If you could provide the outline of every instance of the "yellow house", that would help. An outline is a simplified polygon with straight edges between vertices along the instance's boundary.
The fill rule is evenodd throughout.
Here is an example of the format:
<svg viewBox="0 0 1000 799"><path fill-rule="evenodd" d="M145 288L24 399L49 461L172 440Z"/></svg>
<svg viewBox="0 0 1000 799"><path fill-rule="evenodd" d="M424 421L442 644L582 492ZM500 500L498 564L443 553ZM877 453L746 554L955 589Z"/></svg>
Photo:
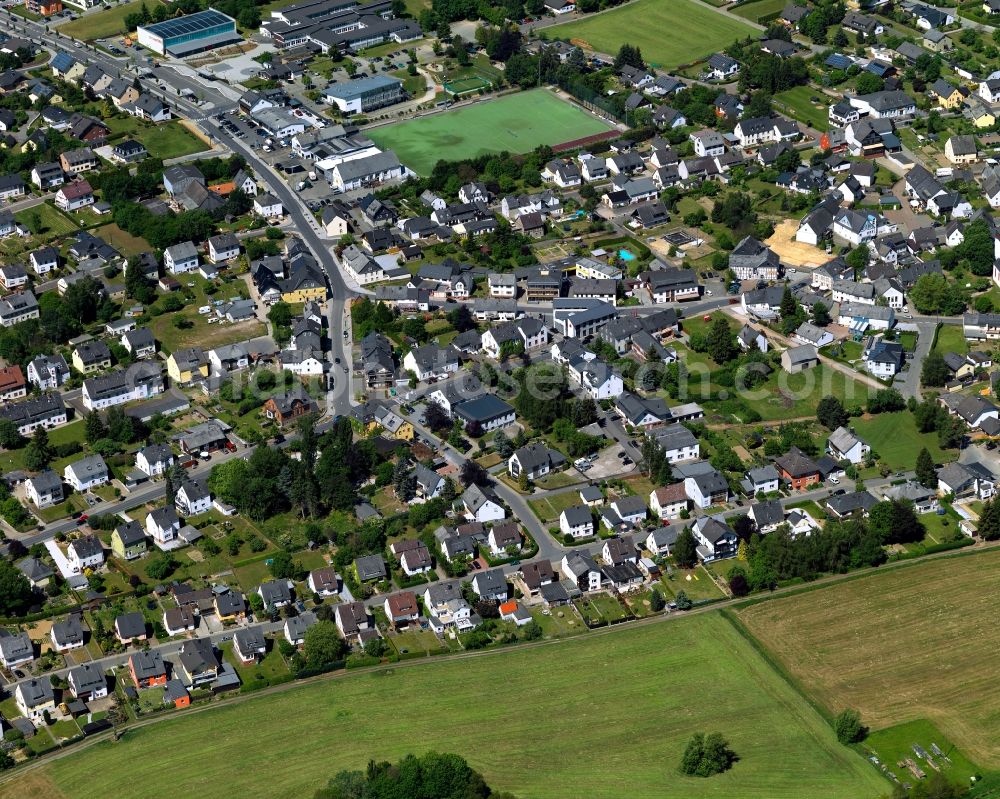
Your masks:
<svg viewBox="0 0 1000 799"><path fill-rule="evenodd" d="M87 66L85 62L79 61L74 61L73 65L63 74L63 78L68 82L75 84L77 84L86 72Z"/></svg>
<svg viewBox="0 0 1000 799"><path fill-rule="evenodd" d="M289 277L280 284L283 301L289 303L304 303L310 301L323 302L326 298L326 283L323 275L304 265L293 269Z"/></svg>
<svg viewBox="0 0 1000 799"><path fill-rule="evenodd" d="M107 345L103 341L83 342L72 351L71 361L75 369L82 374L89 374L111 367L112 355Z"/></svg>
<svg viewBox="0 0 1000 799"><path fill-rule="evenodd" d="M380 406L375 412L378 424L395 439L411 442L415 439L415 431L413 425L408 421L387 408Z"/></svg>
<svg viewBox="0 0 1000 799"><path fill-rule="evenodd" d="M326 300L326 289L325 285L313 285L311 286L299 285L293 288L285 286L282 287L282 300L287 303L291 304L298 303L304 303L309 301L322 302Z"/></svg>
<svg viewBox="0 0 1000 799"><path fill-rule="evenodd" d="M168 375L175 384L186 385L209 376L209 364L207 356L200 348L189 348L172 353L167 360L167 367Z"/></svg>
<svg viewBox="0 0 1000 799"><path fill-rule="evenodd" d="M972 108L970 115L974 126L981 129L991 127L996 124L996 118L988 108L980 104L978 104Z"/></svg>
<svg viewBox="0 0 1000 799"><path fill-rule="evenodd" d="M960 108L965 100L965 95L957 88L953 86L943 79L939 79L930 87L933 92L937 96L940 107L947 109L953 109Z"/></svg>

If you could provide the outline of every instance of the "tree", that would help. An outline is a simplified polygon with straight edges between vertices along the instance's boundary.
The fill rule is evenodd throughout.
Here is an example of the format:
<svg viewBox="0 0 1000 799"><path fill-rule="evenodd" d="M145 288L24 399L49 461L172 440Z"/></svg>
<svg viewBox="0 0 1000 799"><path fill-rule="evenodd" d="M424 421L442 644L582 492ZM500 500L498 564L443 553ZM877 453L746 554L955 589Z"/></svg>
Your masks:
<svg viewBox="0 0 1000 799"><path fill-rule="evenodd" d="M466 305L459 305L447 314L447 318L452 327L460 333L473 329L476 325L468 306Z"/></svg>
<svg viewBox="0 0 1000 799"><path fill-rule="evenodd" d="M426 404L424 415L426 425L432 432L437 432L451 427L452 423L451 419L439 403L429 400Z"/></svg>
<svg viewBox="0 0 1000 799"><path fill-rule="evenodd" d="M505 460L509 458L513 452L513 446L508 436L501 430L495 433L493 440L493 446L498 455Z"/></svg>
<svg viewBox="0 0 1000 799"><path fill-rule="evenodd" d="M727 742L720 733L712 733L706 736L701 733L695 733L689 742L685 750L680 766L681 773L690 776L708 777L728 770L737 759L735 754L730 748Z"/></svg>
<svg viewBox="0 0 1000 799"><path fill-rule="evenodd" d="M16 424L9 419L4 418L0 420L0 446L7 450L18 449L24 446L26 440L21 435Z"/></svg>
<svg viewBox="0 0 1000 799"><path fill-rule="evenodd" d="M168 552L160 552L148 560L146 567L146 573L151 579L160 581L165 579L171 575L177 567L178 564L175 558Z"/></svg>
<svg viewBox="0 0 1000 799"><path fill-rule="evenodd" d="M882 80L872 73L867 72L863 72L858 75L856 86L856 90L859 95L872 94L883 90L884 84Z"/></svg>
<svg viewBox="0 0 1000 799"><path fill-rule="evenodd" d="M297 578L302 570L298 563L294 561L291 554L287 551L281 550L274 555L270 560L269 569L272 575L278 579L293 579Z"/></svg>
<svg viewBox="0 0 1000 799"><path fill-rule="evenodd" d="M97 411L92 411L87 416L85 420L85 437L88 443L92 444L95 442L108 437L108 430Z"/></svg>
<svg viewBox="0 0 1000 799"><path fill-rule="evenodd" d="M620 48L614 62L615 71L619 71L625 66L629 66L641 70L645 70L646 66L639 48L628 44L623 44Z"/></svg>
<svg viewBox="0 0 1000 799"><path fill-rule="evenodd" d="M693 568L697 561L697 546L696 541L690 529L686 528L678 534L678 536L673 548L673 554L675 562L680 568Z"/></svg>
<svg viewBox="0 0 1000 799"><path fill-rule="evenodd" d="M923 539L926 533L924 526L915 513L912 503L895 500L887 500L876 504L869 510L869 528L879 539L884 545L895 544L913 543Z"/></svg>
<svg viewBox="0 0 1000 799"><path fill-rule="evenodd" d="M862 274L869 264L870 252L866 244L859 244L845 257L845 261L854 271L854 276L855 280L859 279Z"/></svg>
<svg viewBox="0 0 1000 799"><path fill-rule="evenodd" d="M650 609L654 612L660 612L665 608L666 604L665 598L658 588L653 588L650 592L649 597Z"/></svg>
<svg viewBox="0 0 1000 799"><path fill-rule="evenodd" d="M734 566L730 571L728 578L728 583L731 594L735 597L741 597L746 596L749 592L749 585L745 570L739 566Z"/></svg>
<svg viewBox="0 0 1000 799"><path fill-rule="evenodd" d="M986 502L980 515L977 524L977 533L982 540L991 541L1000 539L1000 499L995 497Z"/></svg>
<svg viewBox="0 0 1000 799"><path fill-rule="evenodd" d="M921 372L921 385L928 387L940 387L945 385L951 378L952 374L944 359L942 354L935 350L928 354L924 361Z"/></svg>
<svg viewBox="0 0 1000 799"><path fill-rule="evenodd" d="M342 660L348 650L347 642L341 638L335 624L330 621L318 621L305 632L303 650L307 664L311 667L320 669L328 667Z"/></svg>
<svg viewBox="0 0 1000 799"><path fill-rule="evenodd" d="M955 315L961 313L966 308L966 300L962 290L957 285L950 282L943 274L937 273L924 274L918 279L909 293L909 298L919 312L923 314L934 314Z"/></svg>
<svg viewBox="0 0 1000 799"><path fill-rule="evenodd" d="M678 610L689 610L693 605L692 601L682 589L675 595L675 605Z"/></svg>
<svg viewBox="0 0 1000 799"><path fill-rule="evenodd" d="M820 301L816 301L812 307L812 323L818 327L825 327L830 324L832 320L826 305Z"/></svg>
<svg viewBox="0 0 1000 799"><path fill-rule="evenodd" d="M926 488L936 488L938 481L933 459L927 448L923 447L918 455L915 468L917 480L920 485Z"/></svg>
<svg viewBox="0 0 1000 799"><path fill-rule="evenodd" d="M817 417L818 421L831 431L847 424L849 416L843 405L839 399L829 395L822 398L818 404L817 409Z"/></svg>
<svg viewBox="0 0 1000 799"><path fill-rule="evenodd" d="M6 560L0 560L0 615L7 616L23 615L32 604L34 597L30 584L25 576L13 564Z"/></svg>
<svg viewBox="0 0 1000 799"><path fill-rule="evenodd" d="M736 344L734 335L725 316L719 315L713 322L706 337L707 351L709 355L716 363L721 364L727 363L735 358L739 352Z"/></svg>
<svg viewBox="0 0 1000 799"><path fill-rule="evenodd" d="M40 471L46 468L49 464L52 458L51 448L47 432L43 426L35 429L36 430L26 450L26 464L28 468L34 471Z"/></svg>
<svg viewBox="0 0 1000 799"><path fill-rule="evenodd" d="M487 486L490 482L489 474L484 467L472 460L466 460L461 467L459 476L462 483L467 487L473 484L480 486Z"/></svg>
<svg viewBox="0 0 1000 799"><path fill-rule="evenodd" d="M837 715L834 722L834 726L837 738L839 742L845 745L849 745L861 741L865 737L867 730L862 724L858 711L851 709L845 709Z"/></svg>
<svg viewBox="0 0 1000 799"><path fill-rule="evenodd" d="M780 305L780 314L782 319L793 317L797 314L798 308L798 304L788 284L784 288Z"/></svg>

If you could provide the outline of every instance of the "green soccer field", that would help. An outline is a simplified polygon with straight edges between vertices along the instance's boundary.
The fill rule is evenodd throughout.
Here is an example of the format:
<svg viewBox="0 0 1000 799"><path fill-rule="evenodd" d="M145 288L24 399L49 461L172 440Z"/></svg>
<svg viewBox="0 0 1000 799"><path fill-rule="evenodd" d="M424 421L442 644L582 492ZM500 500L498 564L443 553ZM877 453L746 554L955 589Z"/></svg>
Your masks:
<svg viewBox="0 0 1000 799"><path fill-rule="evenodd" d="M435 114L366 131L375 143L384 149L393 149L404 164L422 176L429 174L439 159L460 160L494 152L526 153L541 145L554 145L612 130L608 123L561 99L548 90L538 89L483 102L467 107Z"/></svg>
<svg viewBox="0 0 1000 799"><path fill-rule="evenodd" d="M719 613L708 613L690 618L580 637L528 649L511 648L467 659L445 659L354 674L168 720L58 760L0 787L0 799L93 799L162 797L167 779L171 799L238 796L295 799L310 797L340 769L364 769L370 758L395 760L407 753L454 752L466 757L496 791L509 791L521 799L654 797L669 799L874 799L889 791L889 784L855 752L837 743L831 726L787 684ZM680 776L677 767L688 739L697 732L723 732L740 759L729 772L707 779Z"/></svg>
<svg viewBox="0 0 1000 799"><path fill-rule="evenodd" d="M624 42L639 47L646 61L666 69L696 61L730 45L735 40L757 35L759 31L696 0L636 0L627 5L577 21L559 25L546 29L550 37L577 41L598 52L614 55Z"/></svg>

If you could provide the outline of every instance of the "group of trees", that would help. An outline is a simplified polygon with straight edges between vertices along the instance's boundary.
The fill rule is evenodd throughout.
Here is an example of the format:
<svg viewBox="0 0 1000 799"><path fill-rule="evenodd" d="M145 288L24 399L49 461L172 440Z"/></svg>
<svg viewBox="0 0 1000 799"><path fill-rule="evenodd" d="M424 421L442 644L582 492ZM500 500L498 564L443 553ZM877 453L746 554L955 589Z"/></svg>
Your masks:
<svg viewBox="0 0 1000 799"><path fill-rule="evenodd" d="M458 755L431 752L421 756L408 755L397 763L369 761L366 771L342 771L336 774L325 787L316 792L314 799L397 799L402 796L411 799L513 799L510 794L492 791L479 773L470 768L466 761Z"/></svg>
<svg viewBox="0 0 1000 799"><path fill-rule="evenodd" d="M103 322L111 320L117 312L117 306L104 294L102 284L95 278L88 276L70 286L62 297L55 291L43 293L39 298L39 318L24 321L10 327L0 329L0 356L9 362L20 364L24 369L35 356L52 352L55 347L80 334L86 325L99 321Z"/></svg>
<svg viewBox="0 0 1000 799"><path fill-rule="evenodd" d="M213 468L208 484L218 496L255 520L262 520L292 509L303 517L315 517L327 509L351 510L356 502L356 486L370 475L374 467L380 460L371 441L364 440L352 445L353 433L349 419L341 418L321 437L316 436L313 416L300 418L298 428L301 459L291 459L283 449L257 447L248 460L234 459ZM318 451L322 453L317 461L316 455Z"/></svg>
<svg viewBox="0 0 1000 799"><path fill-rule="evenodd" d="M749 590L754 591L773 589L780 581L794 579L811 579L823 573L842 573L859 568L879 565L885 562L886 554L883 548L885 530L872 530L864 520L851 519L841 522L829 521L821 530L817 530L808 536L792 537L784 525L765 536L751 535L747 542L747 566L745 576ZM890 536L896 531L889 529Z"/></svg>
<svg viewBox="0 0 1000 799"><path fill-rule="evenodd" d="M967 301L965 293L958 284L947 280L943 274L931 273L920 276L910 291L907 297L918 312L924 314L931 314L954 315L962 313L966 309Z"/></svg>
<svg viewBox="0 0 1000 799"><path fill-rule="evenodd" d="M946 408L938 403L936 396L930 396L921 402L911 401L909 406L913 414L917 430L922 433L938 432L938 443L941 448L948 449L960 447L966 431L966 425L960 417L949 414Z"/></svg>

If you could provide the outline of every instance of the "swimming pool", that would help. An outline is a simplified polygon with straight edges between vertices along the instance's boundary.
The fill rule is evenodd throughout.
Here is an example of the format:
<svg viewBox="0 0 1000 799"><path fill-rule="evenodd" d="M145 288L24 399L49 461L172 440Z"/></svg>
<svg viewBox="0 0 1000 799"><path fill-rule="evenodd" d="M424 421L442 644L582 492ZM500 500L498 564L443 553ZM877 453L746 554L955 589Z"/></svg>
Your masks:
<svg viewBox="0 0 1000 799"><path fill-rule="evenodd" d="M622 248L618 252L619 257L624 261L629 261L636 260L636 256L630 251L626 249Z"/></svg>

